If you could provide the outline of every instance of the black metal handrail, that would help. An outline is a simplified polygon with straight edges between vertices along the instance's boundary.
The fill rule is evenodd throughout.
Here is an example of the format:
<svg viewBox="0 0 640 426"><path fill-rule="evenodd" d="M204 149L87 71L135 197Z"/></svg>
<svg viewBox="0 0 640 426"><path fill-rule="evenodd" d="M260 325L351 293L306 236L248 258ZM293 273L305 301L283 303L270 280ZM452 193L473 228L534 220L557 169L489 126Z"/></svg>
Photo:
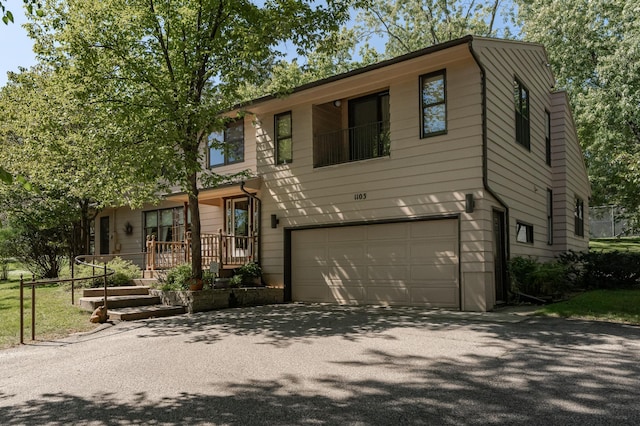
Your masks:
<svg viewBox="0 0 640 426"><path fill-rule="evenodd" d="M57 284L71 282L71 300L73 306L75 303L74 295L75 293L75 282L78 281L92 280L98 278L104 278L104 301L105 315L107 311L107 287L108 277L115 274L115 270L108 268L106 264L100 265L85 262L84 258L93 255L83 255L75 257L71 265L71 278L59 278L35 280L34 274L31 281L25 282L22 273L20 277L20 344L24 344L24 287L31 287L31 340L35 340L35 331L36 287L44 285ZM74 269L75 264L93 267L92 276L82 277L75 277ZM94 273L96 268L102 269L104 273L98 274Z"/></svg>
<svg viewBox="0 0 640 426"><path fill-rule="evenodd" d="M390 142L389 121L385 120L319 134L314 136L314 167L319 167L350 162L379 157L388 156L390 152Z"/></svg>

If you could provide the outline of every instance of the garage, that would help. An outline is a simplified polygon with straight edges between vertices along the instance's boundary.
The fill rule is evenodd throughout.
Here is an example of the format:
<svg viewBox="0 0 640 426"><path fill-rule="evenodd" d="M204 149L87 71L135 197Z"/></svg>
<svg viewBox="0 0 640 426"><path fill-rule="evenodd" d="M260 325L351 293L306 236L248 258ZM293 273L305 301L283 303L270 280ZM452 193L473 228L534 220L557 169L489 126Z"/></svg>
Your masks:
<svg viewBox="0 0 640 426"><path fill-rule="evenodd" d="M291 296L292 301L332 303L439 307L446 308L459 308L459 244L457 219L415 221L291 230L290 240Z"/></svg>

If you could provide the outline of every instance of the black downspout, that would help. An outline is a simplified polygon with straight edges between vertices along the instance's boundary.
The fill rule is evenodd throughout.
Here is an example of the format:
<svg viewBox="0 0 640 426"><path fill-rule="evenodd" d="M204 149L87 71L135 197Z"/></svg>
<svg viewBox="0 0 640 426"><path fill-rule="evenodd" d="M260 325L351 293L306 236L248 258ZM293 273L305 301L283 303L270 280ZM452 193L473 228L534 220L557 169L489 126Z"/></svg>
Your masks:
<svg viewBox="0 0 640 426"><path fill-rule="evenodd" d="M510 247L509 208L502 198L496 194L494 190L490 187L488 179L488 146L487 123L486 80L486 72L482 64L473 49L473 39L468 44L470 53L481 71L482 111L482 159L483 185L485 190L498 201L505 211L506 243L506 254L507 262L510 258Z"/></svg>
<svg viewBox="0 0 640 426"><path fill-rule="evenodd" d="M257 220L258 226L258 249L257 264L261 266L262 242L261 233L262 227L261 216L262 214L261 201L256 195L252 194L245 190L244 186L246 181L242 181L240 187L241 191L253 199L257 202L258 208L257 212L258 216Z"/></svg>

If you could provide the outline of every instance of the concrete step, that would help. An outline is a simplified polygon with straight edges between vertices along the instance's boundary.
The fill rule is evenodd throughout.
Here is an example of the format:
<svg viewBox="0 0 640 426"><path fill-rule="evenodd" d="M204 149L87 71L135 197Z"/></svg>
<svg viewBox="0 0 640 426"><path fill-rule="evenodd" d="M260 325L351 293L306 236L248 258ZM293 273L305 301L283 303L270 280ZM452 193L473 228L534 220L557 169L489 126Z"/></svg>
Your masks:
<svg viewBox="0 0 640 426"><path fill-rule="evenodd" d="M160 304L162 300L157 296L152 296L147 294L147 295L108 296L108 302L107 306L109 310L118 308L131 307ZM79 301L81 309L89 311L93 311L99 306L104 305L103 297L81 297Z"/></svg>
<svg viewBox="0 0 640 426"><path fill-rule="evenodd" d="M131 282L134 286L148 286L150 287L156 284L157 284L158 280L157 278L135 278L137 279L132 279Z"/></svg>
<svg viewBox="0 0 640 426"><path fill-rule="evenodd" d="M171 306L158 304L158 305L131 307L113 309L108 309L109 320L130 321L149 318L170 316L183 314L186 312L184 306Z"/></svg>
<svg viewBox="0 0 640 426"><path fill-rule="evenodd" d="M134 285L136 286L127 286L107 287L107 295L110 296L143 295L149 295L149 286ZM104 288L97 287L99 288L91 288L83 289L83 297L103 297L104 293Z"/></svg>

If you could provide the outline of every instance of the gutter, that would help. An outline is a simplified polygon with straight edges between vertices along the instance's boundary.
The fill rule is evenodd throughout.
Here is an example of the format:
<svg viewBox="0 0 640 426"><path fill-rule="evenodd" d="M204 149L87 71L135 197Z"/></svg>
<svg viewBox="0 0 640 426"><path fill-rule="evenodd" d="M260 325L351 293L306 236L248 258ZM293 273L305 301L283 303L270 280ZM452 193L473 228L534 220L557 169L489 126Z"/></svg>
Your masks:
<svg viewBox="0 0 640 426"><path fill-rule="evenodd" d="M261 219L262 213L261 200L255 195L244 189L245 183L244 179L240 184L240 190L248 196L256 201L258 205L257 213L258 217L257 219L258 227L258 254L256 263L260 266L261 265L262 243L261 231L262 225Z"/></svg>
<svg viewBox="0 0 640 426"><path fill-rule="evenodd" d="M483 65L479 59L473 48L473 38L468 43L470 53L479 68L481 73L482 109L482 163L483 185L485 191L495 198L505 211L506 243L506 260L510 260L510 239L509 208L505 201L490 187L488 177L488 144L487 125L486 76L486 71Z"/></svg>

